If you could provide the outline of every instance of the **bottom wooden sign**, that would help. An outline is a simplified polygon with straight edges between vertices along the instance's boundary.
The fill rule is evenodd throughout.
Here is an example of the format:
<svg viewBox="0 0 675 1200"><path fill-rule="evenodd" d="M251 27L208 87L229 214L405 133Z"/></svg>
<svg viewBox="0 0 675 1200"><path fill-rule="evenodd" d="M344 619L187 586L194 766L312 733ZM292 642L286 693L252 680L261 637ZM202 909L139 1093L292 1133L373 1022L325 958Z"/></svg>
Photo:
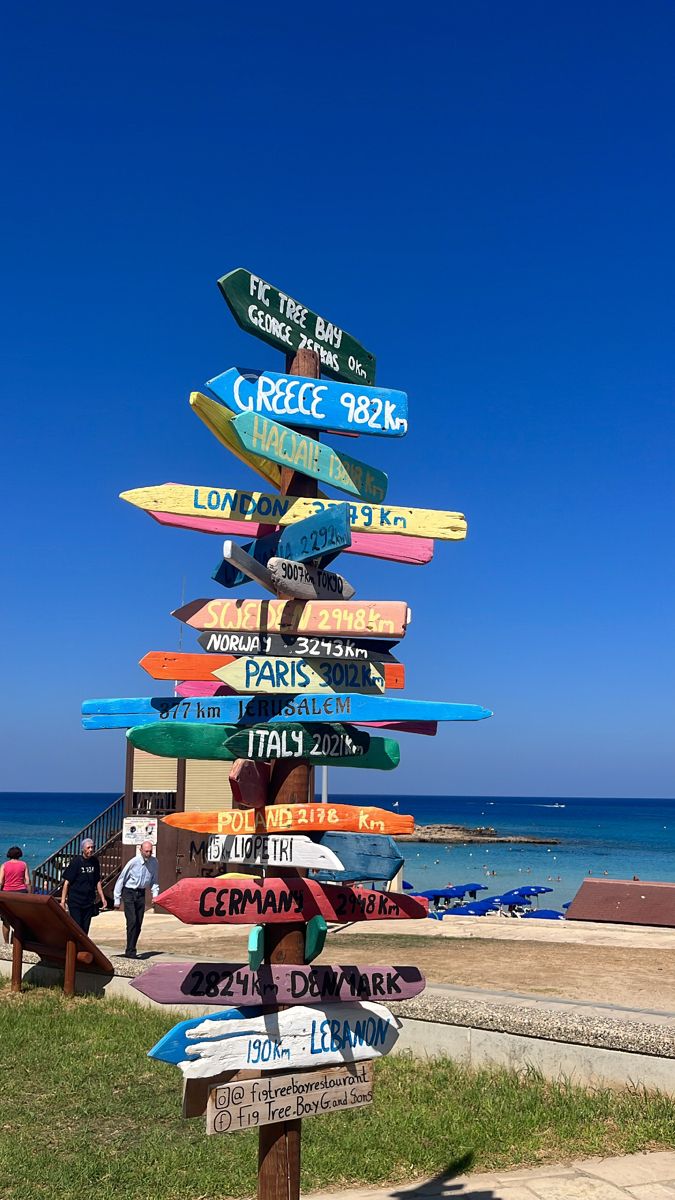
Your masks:
<svg viewBox="0 0 675 1200"><path fill-rule="evenodd" d="M208 1134L235 1132L273 1123L305 1118L371 1103L373 1098L373 1067L370 1061L315 1071L308 1071L229 1083L214 1087L209 1092L206 1129Z"/></svg>

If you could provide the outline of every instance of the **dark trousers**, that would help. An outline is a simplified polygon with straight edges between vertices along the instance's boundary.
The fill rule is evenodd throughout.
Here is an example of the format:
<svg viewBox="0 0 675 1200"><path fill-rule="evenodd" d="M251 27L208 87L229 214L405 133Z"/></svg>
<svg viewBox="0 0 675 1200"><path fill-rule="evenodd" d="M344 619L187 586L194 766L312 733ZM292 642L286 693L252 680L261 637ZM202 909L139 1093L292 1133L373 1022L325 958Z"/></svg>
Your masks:
<svg viewBox="0 0 675 1200"><path fill-rule="evenodd" d="M75 904L68 898L68 912L73 919L86 935L88 934L92 917L93 916L94 906L90 903L83 905Z"/></svg>
<svg viewBox="0 0 675 1200"><path fill-rule="evenodd" d="M135 889L123 887L122 896L126 921L127 937L126 953L135 952L142 925L145 909L145 889Z"/></svg>

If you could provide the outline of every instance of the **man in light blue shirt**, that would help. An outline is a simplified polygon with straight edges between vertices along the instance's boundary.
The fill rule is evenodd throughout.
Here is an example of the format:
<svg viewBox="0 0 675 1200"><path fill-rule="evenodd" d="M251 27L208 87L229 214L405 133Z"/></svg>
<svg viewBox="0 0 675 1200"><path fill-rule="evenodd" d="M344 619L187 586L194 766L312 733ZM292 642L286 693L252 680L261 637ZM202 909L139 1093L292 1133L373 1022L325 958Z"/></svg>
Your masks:
<svg viewBox="0 0 675 1200"><path fill-rule="evenodd" d="M128 862L122 869L114 887L114 907L119 910L123 901L126 922L127 942L124 957L137 958L136 948L142 925L145 909L145 895L147 888L151 887L153 899L159 894L157 858L153 856L153 847L151 841L144 841L140 847L140 854Z"/></svg>

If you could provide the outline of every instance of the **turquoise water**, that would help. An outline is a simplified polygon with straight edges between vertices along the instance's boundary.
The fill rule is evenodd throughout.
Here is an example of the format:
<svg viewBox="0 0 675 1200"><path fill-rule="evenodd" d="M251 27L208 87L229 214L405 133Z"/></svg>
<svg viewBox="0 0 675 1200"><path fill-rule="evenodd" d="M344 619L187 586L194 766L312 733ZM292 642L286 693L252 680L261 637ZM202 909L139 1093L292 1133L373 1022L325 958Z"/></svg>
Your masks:
<svg viewBox="0 0 675 1200"><path fill-rule="evenodd" d="M348 803L368 803L414 815L419 823L447 822L469 826L492 825L497 832L559 839L559 844L540 845L405 845L405 876L417 889L473 881L485 883L493 895L531 881L554 889L540 904L557 908L573 896L586 875L673 881L675 877L675 800L511 797L342 796L332 792L331 799ZM0 793L0 855L13 843L21 845L28 865L35 866L116 799L116 793Z"/></svg>

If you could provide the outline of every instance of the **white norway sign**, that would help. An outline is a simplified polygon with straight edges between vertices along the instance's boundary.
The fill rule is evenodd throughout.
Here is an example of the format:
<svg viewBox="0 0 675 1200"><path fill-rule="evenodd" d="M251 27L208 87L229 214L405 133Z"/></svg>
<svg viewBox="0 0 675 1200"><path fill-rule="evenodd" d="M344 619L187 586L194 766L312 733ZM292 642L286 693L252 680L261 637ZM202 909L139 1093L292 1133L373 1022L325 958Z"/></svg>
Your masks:
<svg viewBox="0 0 675 1200"><path fill-rule="evenodd" d="M209 862L221 862L226 861L257 866L322 868L340 871L344 869L339 857L329 849L303 835L277 835L255 834L251 835L210 835L208 843L207 857Z"/></svg>

